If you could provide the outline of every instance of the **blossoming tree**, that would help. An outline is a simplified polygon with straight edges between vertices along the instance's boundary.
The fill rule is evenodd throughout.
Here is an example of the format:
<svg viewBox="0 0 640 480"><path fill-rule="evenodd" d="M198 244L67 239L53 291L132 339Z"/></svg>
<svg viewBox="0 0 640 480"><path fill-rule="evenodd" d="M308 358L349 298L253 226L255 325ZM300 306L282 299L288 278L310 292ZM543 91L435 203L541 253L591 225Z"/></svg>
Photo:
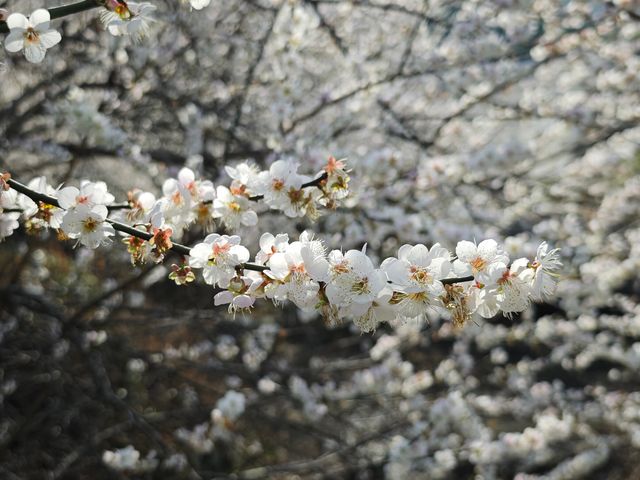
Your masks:
<svg viewBox="0 0 640 480"><path fill-rule="evenodd" d="M101 426L85 433L88 447L68 443L47 468L58 478L98 463L104 471L206 479L234 470L242 479L334 468L341 479L351 472L373 476L379 467L388 478L454 478L468 470L487 478L549 469L596 468L609 458L609 450L587 438L588 419L579 417L561 394L553 411L551 386L538 383L544 360L516 367L518 355L503 346L508 324L533 356L543 308L576 311L552 298L560 275L571 278L574 259L587 255L565 230L586 202L555 183L587 174L581 159L636 127L637 114L628 94L637 16L633 5L616 1L600 7L573 2L364 2L331 0L144 3L88 0L29 12L5 3L0 23L4 46L0 205L0 233L7 271L13 271L3 291L7 324L17 317L16 338L23 339L30 314L56 324L51 359L70 365L86 362L88 380L103 401L91 407ZM510 403L529 412L529 424L510 436L497 436L481 416L507 415ZM134 333L137 319L162 330L174 318L195 329L164 339ZM509 397L492 410L479 391L484 380L500 385L493 398ZM4 385L11 401L26 392L11 372ZM314 437L305 448L281 449L302 430ZM559 453L553 445L571 439L578 447ZM162 373L167 377L154 399L152 381ZM482 353L489 351L494 369L483 372ZM558 166L573 163L574 175L557 175ZM571 266L563 269L557 245L563 247ZM86 447L94 464L79 461ZM556 305L530 309L532 300ZM24 429L7 425L13 439ZM422 347L431 347L431 358L421 358Z"/></svg>

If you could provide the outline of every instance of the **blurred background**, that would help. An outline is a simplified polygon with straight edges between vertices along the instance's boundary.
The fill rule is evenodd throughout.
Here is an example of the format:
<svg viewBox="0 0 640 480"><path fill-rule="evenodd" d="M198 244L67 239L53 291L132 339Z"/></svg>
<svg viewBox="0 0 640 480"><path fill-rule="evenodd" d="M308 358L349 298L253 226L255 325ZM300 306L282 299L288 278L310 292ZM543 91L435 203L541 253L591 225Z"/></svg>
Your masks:
<svg viewBox="0 0 640 480"><path fill-rule="evenodd" d="M0 479L256 479L640 479L640 159L640 5L634 0L595 1L511 0L227 0L192 13L187 3L159 1L149 37L139 43L106 33L95 10L51 22L64 38L38 66L0 48L0 168L24 183L43 174L53 186L103 180L119 202L135 187L159 193L163 182L186 165L217 185L230 183L223 167L249 159L265 169L279 158L297 158L302 173L315 174L331 155L347 158L353 192L345 206L312 222L263 211L257 226L239 231L254 255L260 233L315 231L331 248L362 248L378 259L394 255L402 243L439 243L453 251L458 240L493 238L504 243L511 256L533 255L541 240L561 249L564 268L556 298L513 318L480 319L457 331L443 318L384 327L364 336L348 322L331 328L286 304L279 308L261 301L250 315L229 316L224 307L214 308L212 288L200 282L180 288L167 278L169 264L132 267L124 245L91 250L58 241L55 233L20 227L0 247ZM53 2L0 1L0 8L26 13Z"/></svg>

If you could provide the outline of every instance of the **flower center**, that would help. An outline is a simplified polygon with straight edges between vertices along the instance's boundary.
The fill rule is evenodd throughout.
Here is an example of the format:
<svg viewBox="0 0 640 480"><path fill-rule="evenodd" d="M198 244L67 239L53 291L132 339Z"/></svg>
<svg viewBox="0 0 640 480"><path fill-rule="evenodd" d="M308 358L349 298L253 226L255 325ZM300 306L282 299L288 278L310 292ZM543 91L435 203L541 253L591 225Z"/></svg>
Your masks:
<svg viewBox="0 0 640 480"><path fill-rule="evenodd" d="M482 271L486 268L487 264L487 262L483 259L480 257L478 257L473 260L470 263L475 273Z"/></svg>
<svg viewBox="0 0 640 480"><path fill-rule="evenodd" d="M349 272L350 270L349 264L347 260L344 260L339 263L331 267L332 271L336 274L344 274Z"/></svg>
<svg viewBox="0 0 640 480"><path fill-rule="evenodd" d="M368 278L364 277L352 284L352 286L351 291L357 294L361 295L370 293L370 290L368 282Z"/></svg>
<svg viewBox="0 0 640 480"><path fill-rule="evenodd" d="M512 273L508 270L506 270L502 276L497 282L499 285L503 285L511 282Z"/></svg>
<svg viewBox="0 0 640 480"><path fill-rule="evenodd" d="M277 191L281 191L284 187L285 183L283 180L279 179L274 179L272 183L272 188Z"/></svg>
<svg viewBox="0 0 640 480"><path fill-rule="evenodd" d="M30 43L37 43L40 41L38 32L32 27L28 27L24 35L27 42Z"/></svg>
<svg viewBox="0 0 640 480"><path fill-rule="evenodd" d="M131 13L127 7L126 4L123 3L118 5L114 8L114 12L123 20L125 20L131 17Z"/></svg>
<svg viewBox="0 0 640 480"><path fill-rule="evenodd" d="M429 280L429 274L425 269L415 266L411 266L410 270L411 274L411 279L419 283L427 283Z"/></svg>
<svg viewBox="0 0 640 480"><path fill-rule="evenodd" d="M305 267L303 263L299 263L301 264L294 265L290 267L290 272L293 274L303 274L306 272Z"/></svg>
<svg viewBox="0 0 640 480"><path fill-rule="evenodd" d="M97 219L90 217L83 221L83 229L85 233L90 233L95 232L100 222Z"/></svg>
<svg viewBox="0 0 640 480"><path fill-rule="evenodd" d="M227 253L230 249L230 244L214 244L213 247L212 253L214 256L218 256L222 254Z"/></svg>

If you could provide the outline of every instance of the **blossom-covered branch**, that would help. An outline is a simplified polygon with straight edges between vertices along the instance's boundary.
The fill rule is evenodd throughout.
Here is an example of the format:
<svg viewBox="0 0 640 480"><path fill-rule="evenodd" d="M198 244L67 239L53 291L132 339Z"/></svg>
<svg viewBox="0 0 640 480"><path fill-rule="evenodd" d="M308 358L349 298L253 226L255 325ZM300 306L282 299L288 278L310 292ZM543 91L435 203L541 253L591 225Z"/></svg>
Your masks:
<svg viewBox="0 0 640 480"><path fill-rule="evenodd" d="M51 20L74 14L79 13L103 6L103 2L99 0L82 0L75 3L53 7L47 9L50 15ZM6 21L0 19L0 33L8 33L9 31Z"/></svg>
<svg viewBox="0 0 640 480"><path fill-rule="evenodd" d="M172 266L170 278L180 285L196 280L194 270L202 269L204 282L219 290L214 297L214 304L228 304L231 312L250 309L259 297L278 303L289 300L302 310L320 313L330 325L349 317L364 332L374 331L380 323L403 318L421 318L429 312L451 316L453 323L461 327L476 313L489 318L501 311L508 315L525 310L531 302L553 294L560 266L557 250L550 250L543 242L533 262L523 257L510 263L508 255L494 240L485 240L478 245L468 241L459 241L454 255L437 243L430 248L422 244L401 246L396 257L385 258L377 268L365 250L330 250L309 232L304 232L297 241L290 242L288 235L265 233L260 237L260 250L251 264L249 250L242 244L240 236L212 233L192 248L173 242L172 235L179 237L194 223L210 229L214 218L221 218L227 228L234 230L241 225L256 225L258 215L248 208L249 199L260 200L290 216L317 215L315 204L332 207L347 194L348 179L342 162L331 157L322 174L312 181L297 173L297 163L281 160L274 162L268 171L260 172L246 163L226 170L234 180L230 188L197 179L191 170L182 168L177 179L167 180L163 187L164 196L158 200L149 192L131 192L129 200L131 208L121 217L129 223L108 218L108 206L114 199L103 182L83 182L80 188L66 187L54 191L42 177L26 186L3 174L3 195L0 199L2 208L21 207L25 220L42 228L52 227L91 249L107 243L117 230L128 235L125 239L134 264L150 259L160 262L170 250L190 258ZM10 212L0 215L5 224L5 236L16 228L19 214ZM309 195L302 192L307 187L315 187Z"/></svg>

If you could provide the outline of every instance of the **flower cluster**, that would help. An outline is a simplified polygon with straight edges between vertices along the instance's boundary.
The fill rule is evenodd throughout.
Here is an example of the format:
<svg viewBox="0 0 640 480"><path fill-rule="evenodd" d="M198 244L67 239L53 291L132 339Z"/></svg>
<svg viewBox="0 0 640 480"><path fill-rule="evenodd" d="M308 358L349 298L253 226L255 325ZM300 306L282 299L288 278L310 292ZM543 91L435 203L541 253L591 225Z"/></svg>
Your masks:
<svg viewBox="0 0 640 480"><path fill-rule="evenodd" d="M288 235L264 233L260 240L261 251L256 255L252 271L245 268L250 252L240 244L240 237L213 234L191 249L190 267L203 270L204 282L226 290L216 294L216 304L229 304L230 311L248 310L257 298L267 298L276 303L289 300L302 310L318 312L330 324L348 317L364 332L374 331L380 323L401 319L424 317L429 312L444 314L449 312L455 325L463 326L475 312L484 317L492 317L501 311L508 315L525 310L532 299L540 300L554 291L561 265L557 249L550 251L545 243L541 244L534 260L519 258L509 265L509 257L494 240L486 240L477 245L467 241L458 242L456 261L448 250L435 243L430 249L423 245L403 245L398 252L398 257L386 258L377 269L366 253L366 248L344 252L336 250L327 253L323 243L305 231L297 241L289 242Z"/></svg>
<svg viewBox="0 0 640 480"><path fill-rule="evenodd" d="M275 161L269 171L260 172L255 166L245 162L227 170L233 181L229 187L222 185L215 187L211 181L196 178L194 171L188 168L181 169L176 178L167 179L162 185L162 196L156 197L153 193L136 190L129 192L127 202L116 205L104 182L83 181L80 187L65 187L57 190L47 184L45 177L38 177L28 184L28 190L57 198L57 205L34 201L29 197L8 188L9 173L2 177L3 194L0 200L0 232L0 240L11 235L18 225L21 215L30 229L52 228L90 248L97 248L116 233L110 221L117 221L142 231L144 236L129 235L124 240L134 265L150 260L160 263L173 245L172 239L180 239L191 226L197 225L205 231L211 231L218 219L224 228L234 231L241 227L256 226L258 219L257 210L262 202L272 209L280 209L290 216L317 216L320 208L334 208L348 193L348 177L343 164L332 172L332 176L344 178L344 188L327 187L330 177L325 169L336 163L332 156L325 167L312 178L297 173L298 164L288 161ZM281 181L288 186L286 198L299 198L304 205L280 199L268 191L269 186ZM191 281L194 277L187 265L175 267L172 278L180 285ZM296 180L292 183L290 178L281 178L281 166L284 162L288 167L287 174ZM212 282L227 285L222 277L214 276ZM210 235L205 242L213 241Z"/></svg>
<svg viewBox="0 0 640 480"><path fill-rule="evenodd" d="M260 239L260 249L253 264L248 263L251 255L239 236L213 233L192 248L180 246L185 257L180 265L173 265L170 278L180 286L195 280L194 270L201 270L205 283L222 290L216 293L213 303L229 305L230 312L250 310L257 298L271 299L276 304L288 300L304 311L320 313L329 325L348 317L364 332L374 331L379 324L397 319L424 318L428 313L449 314L456 325L463 326L475 312L484 317L491 317L501 311L508 315L525 310L532 299L541 300L554 292L561 265L557 249L551 250L542 242L534 260L519 258L511 263L504 249L493 240L486 240L477 245L468 241L458 242L455 257L438 243L429 248L421 244L400 246L397 256L383 260L378 269L366 252L366 244L361 250L327 251L323 242L304 231L297 241L290 242L288 235L264 233ZM247 162L227 170L233 181L230 187L214 186L211 181L197 179L193 170L184 167L175 178L164 181L162 198L140 191L130 192L127 204L116 205L104 182L82 182L79 188L70 186L54 190L42 176L34 180L18 194L10 188L13 184L8 174L3 174L0 207L9 211L0 211L0 232L4 237L12 233L21 214L33 228L55 228L64 236L90 248L96 248L109 241L117 229L129 235L124 240L135 264L150 258L159 263L175 246L171 236L181 237L188 226L198 222L205 229L213 227L213 219L220 218L226 228L257 224L257 213L249 208L251 200L263 200L272 209L279 209L289 216L309 214L318 205L334 205L346 195L348 179L343 163L331 157L322 174L313 180L297 173L298 164L287 159L274 162L268 171L259 172ZM120 217L123 223L108 218L109 210L122 206ZM50 203L33 201L29 194L36 198L51 198Z"/></svg>

